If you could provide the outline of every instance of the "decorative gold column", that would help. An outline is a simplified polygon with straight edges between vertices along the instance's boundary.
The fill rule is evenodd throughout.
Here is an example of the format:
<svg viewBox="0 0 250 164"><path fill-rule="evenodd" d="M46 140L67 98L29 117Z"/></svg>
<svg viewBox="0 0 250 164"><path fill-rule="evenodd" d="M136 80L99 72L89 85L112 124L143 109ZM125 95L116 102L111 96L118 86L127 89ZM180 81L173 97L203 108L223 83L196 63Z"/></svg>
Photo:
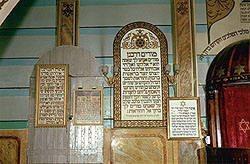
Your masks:
<svg viewBox="0 0 250 164"><path fill-rule="evenodd" d="M174 49L174 64L178 64L180 66L177 80L176 91L177 91L176 96L180 97L184 97L197 96L197 91L196 68L196 56L194 52L194 35L193 10L193 0L174 0L172 4L173 24L173 33L174 39L173 41L175 46ZM185 163L185 159L188 164L194 159L198 160L196 153L198 145L200 141L198 140L188 141L184 140L182 141L173 141L173 157L174 163Z"/></svg>
<svg viewBox="0 0 250 164"><path fill-rule="evenodd" d="M174 40L174 45L175 45L174 49L175 53L174 60L175 63L180 65L180 69L177 82L177 96L185 97L192 96L196 96L197 94L196 67L196 56L194 52L194 35L193 16L192 12L193 8L193 4L192 0L174 0L173 7L173 18Z"/></svg>
<svg viewBox="0 0 250 164"><path fill-rule="evenodd" d="M78 22L78 16L79 4L79 0L57 0L57 46L64 45L73 45L77 46L78 44L78 37L79 33Z"/></svg>

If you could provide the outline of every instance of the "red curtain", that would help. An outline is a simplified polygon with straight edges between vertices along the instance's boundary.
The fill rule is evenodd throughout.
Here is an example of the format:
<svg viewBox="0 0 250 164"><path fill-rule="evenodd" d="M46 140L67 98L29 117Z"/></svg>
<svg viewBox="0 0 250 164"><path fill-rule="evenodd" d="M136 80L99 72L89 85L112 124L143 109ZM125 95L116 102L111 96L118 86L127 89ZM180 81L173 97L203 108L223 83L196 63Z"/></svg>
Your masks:
<svg viewBox="0 0 250 164"><path fill-rule="evenodd" d="M220 114L222 141L222 145L223 147L238 148L250 148L250 85L235 85L233 86L228 86L224 87L219 91L220 95L220 103L219 101L220 109Z"/></svg>

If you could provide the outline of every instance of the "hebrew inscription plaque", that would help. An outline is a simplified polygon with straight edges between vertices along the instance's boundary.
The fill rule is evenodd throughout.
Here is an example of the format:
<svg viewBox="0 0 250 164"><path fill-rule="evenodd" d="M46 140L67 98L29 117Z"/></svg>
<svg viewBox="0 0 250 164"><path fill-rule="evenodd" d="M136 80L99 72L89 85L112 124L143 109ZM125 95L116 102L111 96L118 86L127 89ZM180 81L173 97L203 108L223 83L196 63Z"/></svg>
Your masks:
<svg viewBox="0 0 250 164"><path fill-rule="evenodd" d="M114 68L119 71L118 76L115 77L115 82L114 115L115 120L114 125L116 127L146 127L165 126L166 118L166 105L165 105L168 89L164 72L167 60L167 54L166 39L163 33L153 25L143 22L137 22L125 26L117 35L114 44Z"/></svg>
<svg viewBox="0 0 250 164"><path fill-rule="evenodd" d="M36 115L35 126L38 127L62 127L66 126L66 110L67 92L68 70L68 66L66 65L54 64L40 64L42 65L37 65L36 82Z"/></svg>
<svg viewBox="0 0 250 164"><path fill-rule="evenodd" d="M180 139L185 138L183 139L190 138L188 139L194 138L198 138L200 135L200 120L199 113L200 115L199 108L199 99L197 98L172 98L168 100L168 138L171 139Z"/></svg>
<svg viewBox="0 0 250 164"><path fill-rule="evenodd" d="M76 89L74 99L75 97L74 104L74 123L77 124L87 125L90 124L101 124L102 122L102 90L98 90L94 89L92 90L77 90Z"/></svg>

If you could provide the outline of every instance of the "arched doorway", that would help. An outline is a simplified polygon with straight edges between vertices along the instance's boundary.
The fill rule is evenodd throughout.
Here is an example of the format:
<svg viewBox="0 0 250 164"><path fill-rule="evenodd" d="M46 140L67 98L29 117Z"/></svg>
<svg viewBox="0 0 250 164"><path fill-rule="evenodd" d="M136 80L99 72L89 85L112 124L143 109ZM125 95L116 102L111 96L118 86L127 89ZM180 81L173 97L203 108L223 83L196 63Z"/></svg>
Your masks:
<svg viewBox="0 0 250 164"><path fill-rule="evenodd" d="M212 147L240 148L250 148L250 141L249 143L250 136L250 123L249 125L250 117L250 56L250 40L244 40L232 44L223 49L215 58L211 64L207 74L206 83L207 111L208 120L209 126L209 130L211 138L211 143Z"/></svg>

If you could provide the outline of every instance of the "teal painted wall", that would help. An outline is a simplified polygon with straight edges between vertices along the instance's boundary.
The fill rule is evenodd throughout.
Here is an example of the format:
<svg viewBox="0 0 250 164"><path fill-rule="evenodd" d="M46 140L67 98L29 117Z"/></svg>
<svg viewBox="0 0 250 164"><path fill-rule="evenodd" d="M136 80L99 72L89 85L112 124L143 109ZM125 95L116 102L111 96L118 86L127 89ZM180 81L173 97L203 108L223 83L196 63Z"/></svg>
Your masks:
<svg viewBox="0 0 250 164"><path fill-rule="evenodd" d="M27 126L29 102L29 79L35 64L38 60L41 53L47 51L56 45L56 0L21 0L0 28L0 129L8 129L23 128ZM113 65L112 56L113 39L122 26L135 21L145 21L154 24L163 31L167 38L168 42L169 63L173 63L173 56L172 31L173 33L171 14L171 0L104 0L80 0L80 7L79 21L80 31L80 47L88 49L100 64ZM195 18L196 42L196 47L199 81L199 93L201 97L202 105L202 119L206 120L205 109L203 86L205 82L205 75L213 56L200 59L199 55L203 51L202 49L207 43L207 32L205 8L205 0L195 0L194 4ZM111 88L104 88L104 121L107 126L111 126L112 110L112 97L113 93ZM170 87L171 95L174 89Z"/></svg>
<svg viewBox="0 0 250 164"><path fill-rule="evenodd" d="M7 130L18 129L26 129L28 126L28 121L26 120L11 120L9 121L0 121L0 130L5 130L9 129Z"/></svg>

